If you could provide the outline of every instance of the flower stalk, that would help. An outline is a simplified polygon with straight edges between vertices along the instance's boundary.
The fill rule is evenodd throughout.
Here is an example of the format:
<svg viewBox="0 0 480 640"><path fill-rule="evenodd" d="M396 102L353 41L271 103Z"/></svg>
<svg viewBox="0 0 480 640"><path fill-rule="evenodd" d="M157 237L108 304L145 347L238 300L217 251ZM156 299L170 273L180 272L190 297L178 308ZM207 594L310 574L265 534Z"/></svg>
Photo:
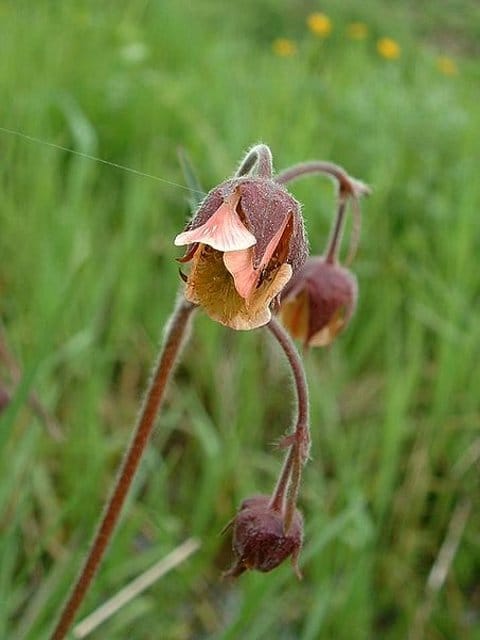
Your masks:
<svg viewBox="0 0 480 640"><path fill-rule="evenodd" d="M370 193L370 189L364 183L349 176L340 166L327 162L315 161L296 165L279 174L274 180L283 184L313 174L322 174L331 177L338 183L337 207L324 255L318 256L310 256L282 290L280 312L283 324L287 327L292 336L302 340L305 348L328 346L340 332L345 329L356 308L358 289L355 275L340 265L339 257L345 223L347 204L351 202L353 220L347 262L347 266L353 261L358 247L361 223L360 198Z"/></svg>
<svg viewBox="0 0 480 640"><path fill-rule="evenodd" d="M143 405L129 446L121 466L111 495L107 503L98 528L78 578L63 608L50 640L63 640L68 632L105 553L113 534L129 490L153 429L156 417L164 396L166 387L185 339L186 331L195 306L182 298L178 303L166 328L164 343L143 401Z"/></svg>
<svg viewBox="0 0 480 640"><path fill-rule="evenodd" d="M280 446L288 450L274 489L271 495L255 495L244 500L235 516L222 531L232 530L232 543L235 559L232 566L222 575L227 578L236 578L249 569L265 572L273 570L288 558L291 559L293 569L298 578L303 577L297 564L303 541L303 518L297 507L297 502L303 466L308 459L310 446L308 390L302 361L295 346L287 333L274 317L267 326L282 348L291 367L296 392L297 406L296 422L293 431L282 439Z"/></svg>
<svg viewBox="0 0 480 640"><path fill-rule="evenodd" d="M325 256L325 261L330 264L335 264L338 260L339 250L343 233L345 219L346 205L347 204L346 199L342 196L340 196L336 216L332 228L331 234L329 239Z"/></svg>
<svg viewBox="0 0 480 640"><path fill-rule="evenodd" d="M295 426L293 432L285 437L281 442L281 446L290 446L282 470L271 498L270 504L271 508L281 508L285 501L284 520L285 531L287 532L291 526L296 508L301 479L302 469L309 457L311 438L310 439L308 388L304 368L299 354L292 340L287 332L274 317L267 326L283 350L290 365L296 392L297 404L297 413ZM288 495L284 498L288 490Z"/></svg>
<svg viewBox="0 0 480 640"><path fill-rule="evenodd" d="M256 166L258 176L264 178L271 178L273 174L273 163L271 151L267 145L263 144L258 144L253 147L242 161L235 175L238 177L249 175Z"/></svg>
<svg viewBox="0 0 480 640"><path fill-rule="evenodd" d="M346 261L347 265L351 264L355 256L358 246L360 233L361 219L359 200L363 195L370 195L371 191L370 187L361 181L352 177L341 167L333 163L322 161L311 161L297 164L280 173L275 177L275 181L281 184L286 184L303 177L318 174L325 175L335 180L338 184L338 206L336 220L333 230L330 236L329 245L326 256L329 263L329 257L336 260L337 256L343 230L345 209L347 201L351 200L354 219L348 256Z"/></svg>

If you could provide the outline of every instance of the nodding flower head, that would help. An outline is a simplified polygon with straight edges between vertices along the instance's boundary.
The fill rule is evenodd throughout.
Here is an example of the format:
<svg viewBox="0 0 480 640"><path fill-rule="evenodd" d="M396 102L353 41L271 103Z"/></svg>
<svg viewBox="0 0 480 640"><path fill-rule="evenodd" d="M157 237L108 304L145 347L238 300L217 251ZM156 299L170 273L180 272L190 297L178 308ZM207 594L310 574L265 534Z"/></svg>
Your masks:
<svg viewBox="0 0 480 640"><path fill-rule="evenodd" d="M191 263L191 269L187 276L183 276L186 283L185 296L189 301L202 307L211 318L234 329L243 330L253 329L268 323L271 317L270 307L292 275L305 261L307 254L307 246L299 204L282 185L276 183L271 175L236 175L209 192L185 230L175 238L175 245L187 245L186 255L178 261ZM247 157L242 166L252 167Z"/></svg>
<svg viewBox="0 0 480 640"><path fill-rule="evenodd" d="M338 256L343 233L347 203L351 201L354 217L348 262L352 261L358 246L361 218L359 201L361 197L370 194L370 188L362 182L351 177L339 166L326 162L303 163L286 171L278 177L279 182L284 183L302 176L315 173L324 173L337 180L339 187L338 204L326 250L323 256L310 257L282 291L280 313L281 320L293 337L302 340L305 347L329 345L347 325L355 310L358 296L357 280L349 270L339 264Z"/></svg>
<svg viewBox="0 0 480 640"><path fill-rule="evenodd" d="M252 569L264 572L268 572L276 568L286 559L290 557L296 575L300 578L301 574L297 564L303 541L303 519L301 513L296 509L289 529L285 532L285 521L283 513L271 506L271 496L259 495L247 499L242 502L239 511L230 525L233 531L233 548L236 558L234 565L223 575L227 577L237 577L247 570Z"/></svg>
<svg viewBox="0 0 480 640"><path fill-rule="evenodd" d="M310 257L303 267L289 283L282 294L280 313L282 321L293 337L302 340L305 347L322 346L328 346L342 330L346 327L356 308L358 292L357 281L354 275L347 269L322 257Z"/></svg>

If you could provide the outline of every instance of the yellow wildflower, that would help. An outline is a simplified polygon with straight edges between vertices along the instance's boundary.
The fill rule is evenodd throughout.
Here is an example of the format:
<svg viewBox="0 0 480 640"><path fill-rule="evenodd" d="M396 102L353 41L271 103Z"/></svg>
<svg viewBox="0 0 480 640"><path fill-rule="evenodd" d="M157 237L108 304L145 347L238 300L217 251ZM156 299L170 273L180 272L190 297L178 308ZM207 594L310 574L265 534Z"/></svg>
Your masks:
<svg viewBox="0 0 480 640"><path fill-rule="evenodd" d="M332 24L330 18L326 15L320 12L316 12L309 15L307 19L307 24L311 32L316 36L323 38L328 37L332 29Z"/></svg>
<svg viewBox="0 0 480 640"><path fill-rule="evenodd" d="M357 40L361 40L366 38L368 34L368 28L366 24L361 22L354 22L347 25L347 34L349 38Z"/></svg>
<svg viewBox="0 0 480 640"><path fill-rule="evenodd" d="M452 76L458 74L458 68L454 60L446 56L442 56L437 59L437 67L439 71L443 74L447 76Z"/></svg>
<svg viewBox="0 0 480 640"><path fill-rule="evenodd" d="M379 39L377 43L377 50L380 55L384 58L388 60L395 60L399 58L401 53L400 46L396 41L388 37L384 37Z"/></svg>
<svg viewBox="0 0 480 640"><path fill-rule="evenodd" d="M272 47L275 54L281 57L290 57L296 54L297 50L296 44L293 40L286 38L278 38L273 41Z"/></svg>

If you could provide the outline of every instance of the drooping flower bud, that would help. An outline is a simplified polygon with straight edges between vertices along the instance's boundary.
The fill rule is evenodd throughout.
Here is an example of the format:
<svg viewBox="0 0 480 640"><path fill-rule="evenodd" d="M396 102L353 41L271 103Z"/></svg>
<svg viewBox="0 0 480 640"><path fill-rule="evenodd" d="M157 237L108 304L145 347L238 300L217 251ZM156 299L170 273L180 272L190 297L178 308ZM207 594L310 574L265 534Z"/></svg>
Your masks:
<svg viewBox="0 0 480 640"><path fill-rule="evenodd" d="M325 346L331 343L334 339L347 325L356 308L358 290L356 278L349 270L341 266L336 262L331 262L323 257L310 257L282 292L280 315L282 321L293 337L302 340L305 347L320 346Z"/></svg>
<svg viewBox="0 0 480 640"><path fill-rule="evenodd" d="M362 182L351 177L339 166L326 162L312 162L295 166L279 175L278 181L284 183L310 174L321 173L331 176L338 181L338 203L325 254L309 258L303 266L295 275L282 292L280 315L283 323L294 337L302 340L305 347L329 345L347 325L356 308L358 293L357 278L347 269L339 264L338 257L343 234L347 203L351 201L354 217L348 262L353 261L358 245L361 218L359 201L361 197L370 194L370 188Z"/></svg>
<svg viewBox="0 0 480 640"><path fill-rule="evenodd" d="M299 203L290 195L284 186L275 182L271 175L240 175L226 181L209 192L185 230L175 238L175 245L187 245L186 255L178 261L191 263L190 273L184 277L186 283L185 296L189 301L202 307L211 318L234 329L243 330L251 329L267 324L271 317L270 306L294 273L305 261L307 254L307 245ZM244 161L242 167L250 168L253 163Z"/></svg>
<svg viewBox="0 0 480 640"><path fill-rule="evenodd" d="M271 506L271 496L257 495L243 501L237 514L231 524L233 532L233 549L236 556L236 560L232 567L223 575L227 577L237 577L247 570L252 569L264 572L268 572L276 568L286 559L290 557L296 576L302 578L298 565L298 557L301 550L303 539L303 519L301 513L296 509L289 529L285 532L285 523L284 514Z"/></svg>

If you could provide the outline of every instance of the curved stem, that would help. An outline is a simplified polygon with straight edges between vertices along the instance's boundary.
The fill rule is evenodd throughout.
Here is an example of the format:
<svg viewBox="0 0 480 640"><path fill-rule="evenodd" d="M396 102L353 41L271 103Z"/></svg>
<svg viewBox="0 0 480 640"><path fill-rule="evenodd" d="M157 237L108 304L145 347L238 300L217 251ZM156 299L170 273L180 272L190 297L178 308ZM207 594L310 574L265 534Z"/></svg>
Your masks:
<svg viewBox="0 0 480 640"><path fill-rule="evenodd" d="M333 264L337 262L344 227L346 207L346 200L340 196L337 210L337 214L333 222L332 228L325 253L325 261L330 264Z"/></svg>
<svg viewBox="0 0 480 640"><path fill-rule="evenodd" d="M257 176L265 178L271 178L273 174L273 166L272 155L269 147L264 144L258 144L253 147L249 151L241 163L240 166L235 175L237 177L248 175L256 166L257 169Z"/></svg>
<svg viewBox="0 0 480 640"><path fill-rule="evenodd" d="M285 511L287 492L290 480L294 455L294 449L292 445L290 448L286 456L278 479L269 503L269 508L275 511L282 513Z"/></svg>
<svg viewBox="0 0 480 640"><path fill-rule="evenodd" d="M80 574L71 593L64 606L50 640L62 640L66 635L82 602L111 539L129 489L138 467L154 425L157 413L163 399L166 386L183 343L188 322L195 307L185 300L180 300L167 326L163 347L146 393L133 436L119 471L113 491L108 501L96 533Z"/></svg>
<svg viewBox="0 0 480 640"><path fill-rule="evenodd" d="M312 161L310 162L300 163L289 168L280 173L275 177L275 181L282 184L285 184L294 180L314 174L323 174L332 177L339 183L339 191L354 197L358 197L370 194L370 188L362 182L353 178L340 166L330 162L324 161Z"/></svg>
<svg viewBox="0 0 480 640"><path fill-rule="evenodd" d="M295 165L277 175L274 180L282 184L313 174L324 174L336 180L339 186L339 201L336 220L329 241L326 254L326 261L332 263L337 259L344 223L344 217L347 200L351 198L354 221L347 260L347 265L352 262L357 250L359 241L361 219L359 201L360 197L371 193L370 188L362 182L349 176L343 168L330 162L318 161L312 161Z"/></svg>
<svg viewBox="0 0 480 640"><path fill-rule="evenodd" d="M276 509L285 507L285 531L288 531L294 516L301 478L301 470L308 458L310 446L309 415L308 388L304 368L299 354L289 335L274 317L267 326L282 348L289 362L292 371L297 397L297 418L293 433L285 438L284 442L290 445L282 470L270 502L270 507ZM289 482L290 487L285 506L285 498Z"/></svg>
<svg viewBox="0 0 480 640"><path fill-rule="evenodd" d="M310 441L309 424L309 412L308 389L304 368L301 358L292 340L287 332L274 316L267 325L267 326L282 348L289 362L291 368L295 386L297 398L297 418L294 432L291 437L298 441L302 442L304 446L303 457L305 461L308 458Z"/></svg>
<svg viewBox="0 0 480 640"><path fill-rule="evenodd" d="M291 475L291 480L285 513L284 524L285 531L288 532L294 517L301 483L303 462L300 455L294 455L293 457Z"/></svg>

